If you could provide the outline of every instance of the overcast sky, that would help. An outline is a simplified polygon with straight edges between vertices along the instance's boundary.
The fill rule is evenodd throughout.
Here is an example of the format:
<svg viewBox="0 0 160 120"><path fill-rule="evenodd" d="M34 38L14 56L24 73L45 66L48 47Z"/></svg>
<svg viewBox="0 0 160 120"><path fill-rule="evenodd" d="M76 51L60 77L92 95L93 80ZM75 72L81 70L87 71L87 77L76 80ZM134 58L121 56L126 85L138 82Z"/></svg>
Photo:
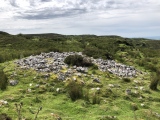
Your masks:
<svg viewBox="0 0 160 120"><path fill-rule="evenodd" d="M86 34L107 35L118 35L126 37L141 37L156 36L160 36L160 0L0 0L0 31L5 31L11 34L26 33L53 33L78 35L79 34Z"/></svg>

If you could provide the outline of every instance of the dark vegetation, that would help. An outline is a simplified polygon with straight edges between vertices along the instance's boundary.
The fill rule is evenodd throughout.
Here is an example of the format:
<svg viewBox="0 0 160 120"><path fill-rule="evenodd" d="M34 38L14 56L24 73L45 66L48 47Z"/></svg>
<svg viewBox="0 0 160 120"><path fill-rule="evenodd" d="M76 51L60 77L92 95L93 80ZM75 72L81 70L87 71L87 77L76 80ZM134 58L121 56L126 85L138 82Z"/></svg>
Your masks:
<svg viewBox="0 0 160 120"><path fill-rule="evenodd" d="M100 104L100 98L96 92L93 96L92 100L92 104Z"/></svg>
<svg viewBox="0 0 160 120"><path fill-rule="evenodd" d="M98 94L99 93L94 93L92 97L89 97L89 93L83 86L83 85L78 83L74 81L70 81L67 87L69 96L73 102L74 101L75 101L79 99L82 99L88 102L89 103L96 104L100 104L100 98Z"/></svg>
<svg viewBox="0 0 160 120"><path fill-rule="evenodd" d="M77 83L73 81L71 81L68 85L67 87L69 95L72 101L74 101L78 99L82 99L84 97L83 92L82 85L80 85Z"/></svg>
<svg viewBox="0 0 160 120"><path fill-rule="evenodd" d="M73 65L74 67L74 65L78 66L82 66L85 67L83 66L88 67L93 66L93 64L89 58L83 57L80 55L71 55L67 57L66 58L64 62L69 65Z"/></svg>
<svg viewBox="0 0 160 120"><path fill-rule="evenodd" d="M8 80L8 79L4 72L2 68L0 68L0 90L5 90L7 88Z"/></svg>
<svg viewBox="0 0 160 120"><path fill-rule="evenodd" d="M123 78L123 81L126 82L131 82L130 78Z"/></svg>
<svg viewBox="0 0 160 120"><path fill-rule="evenodd" d="M154 75L154 72L151 76L151 78L150 89L155 90L157 90L157 87L160 81L160 71L158 70Z"/></svg>

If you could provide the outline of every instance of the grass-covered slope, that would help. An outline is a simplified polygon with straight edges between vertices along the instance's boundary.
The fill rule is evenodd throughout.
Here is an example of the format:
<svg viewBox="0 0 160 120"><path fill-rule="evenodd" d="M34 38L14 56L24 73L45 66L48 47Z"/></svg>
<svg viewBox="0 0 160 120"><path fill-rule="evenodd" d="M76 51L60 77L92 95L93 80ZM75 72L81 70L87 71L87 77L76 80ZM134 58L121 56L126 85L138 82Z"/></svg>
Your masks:
<svg viewBox="0 0 160 120"><path fill-rule="evenodd" d="M6 33L0 32L0 65L9 80L16 80L20 82L15 86L8 85L7 90L0 90L0 113L5 113L14 120L18 119L15 103L23 103L21 111L21 115L25 118L30 120L34 119L39 108L42 106L42 110L38 113L38 120L51 120L55 119L72 120L107 120L112 119L127 120L144 119L155 120L160 118L160 98L159 94L160 87L158 84L158 90L155 91L150 89L150 83L153 78L151 75L155 73L160 66L159 62L160 58L159 54L160 48L160 41L156 41L143 39L134 39L124 38L117 36L106 36L84 35L75 36L73 35L45 34L23 35L22 34L16 35L10 35ZM52 51L64 52L73 51L81 51L88 56L96 58L111 59L129 65L133 66L139 71L136 78L121 78L108 72L103 72L93 67L90 67L87 73L81 73L81 75L74 74L64 81L59 81L57 73L50 73L50 77L46 78L44 77L49 73L41 72L37 72L32 69L22 69L15 64L14 59L19 59L31 55L39 54L42 52L48 52ZM73 102L70 95L75 93L79 95L78 99ZM102 82L93 82L93 78L97 78ZM61 73L65 72L70 68L62 68ZM9 104L4 104L2 100L7 101ZM75 83L71 83L74 79ZM132 90L127 94L126 92Z"/></svg>
<svg viewBox="0 0 160 120"><path fill-rule="evenodd" d="M150 80L150 76L148 72L142 74L138 74L138 77L134 78L130 78L129 80L121 79L112 74L106 72L102 72L98 70L89 69L88 74L83 74L80 76L74 75L70 78L76 78L78 84L81 85L81 81L82 79L85 83L82 88L83 88L83 94L89 98L84 100L84 98L73 101L70 99L67 87L68 83L69 85L70 80L63 82L57 80L57 75L53 74L46 80L43 76L47 73L38 73L32 69L28 70L24 70L17 68L14 62L7 62L2 64L2 66L6 66L4 70L9 79L17 80L19 81L18 85L14 86L9 86L5 91L1 91L0 100L4 100L9 103L6 105L2 105L0 111L2 113L6 113L15 120L17 118L17 114L16 110L15 103L23 102L22 112L22 116L29 119L33 119L39 107L42 106L42 109L39 114L38 119L42 120L44 119L51 120L56 118L56 115L60 117L65 120L70 120L74 119L79 120L85 119L85 120L108 119L112 116L116 117L116 119L125 120L131 120L136 118L139 119L159 119L156 115L160 111L159 107L160 103L159 91L153 91L149 89ZM94 83L91 76L98 77L101 81L101 83ZM126 89L131 89L132 93L128 95L126 93ZM160 89L160 87L157 88ZM60 89L60 91L57 90Z"/></svg>

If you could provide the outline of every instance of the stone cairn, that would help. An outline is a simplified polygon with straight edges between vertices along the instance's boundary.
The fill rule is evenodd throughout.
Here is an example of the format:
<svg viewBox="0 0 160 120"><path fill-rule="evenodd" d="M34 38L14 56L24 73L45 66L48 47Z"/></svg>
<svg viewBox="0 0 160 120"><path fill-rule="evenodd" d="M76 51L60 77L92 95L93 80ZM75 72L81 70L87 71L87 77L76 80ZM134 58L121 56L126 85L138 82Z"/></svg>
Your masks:
<svg viewBox="0 0 160 120"><path fill-rule="evenodd" d="M18 60L15 62L20 68L25 69L29 69L31 68L39 72L53 72L58 74L63 68L67 68L68 66L68 65L64 63L65 58L70 55L76 55L74 54L81 55L84 57L88 57L84 55L83 56L82 52L61 52L63 53L55 52L50 52L48 53L42 53L39 55L34 56L32 55L26 58L25 58ZM121 77L133 77L135 76L137 71L134 67L125 65L118 63L117 63L113 60L93 59L95 58L90 58L92 62L92 63L96 64L101 71L106 72L104 71L108 71L111 73ZM73 70L74 69L78 72L80 72L84 73L88 71L87 67L81 67L73 66Z"/></svg>

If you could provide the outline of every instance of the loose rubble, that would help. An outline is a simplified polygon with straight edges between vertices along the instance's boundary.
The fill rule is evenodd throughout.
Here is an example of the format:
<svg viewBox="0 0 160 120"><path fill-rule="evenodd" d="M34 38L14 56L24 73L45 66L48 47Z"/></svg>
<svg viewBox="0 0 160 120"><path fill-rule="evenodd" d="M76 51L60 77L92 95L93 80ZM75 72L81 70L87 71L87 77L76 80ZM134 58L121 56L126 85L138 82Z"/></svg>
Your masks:
<svg viewBox="0 0 160 120"><path fill-rule="evenodd" d="M39 72L53 72L57 74L59 74L59 80L64 80L64 79L66 75L61 75L60 72L63 68L68 68L68 65L64 63L65 58L70 55L76 55L74 54L81 55L84 57L88 57L84 55L83 56L82 52L61 52L63 53L55 52L50 52L48 53L42 53L39 55L34 56L32 55L26 58L21 59L16 61L17 64L20 68L25 69L33 68L35 70ZM113 60L107 60L90 58L92 62L92 63L96 64L101 71L107 71L118 76L123 77L132 77L136 76L137 71L134 67L125 65L118 63L117 63ZM77 72L86 73L88 72L88 68L87 67L83 67L79 66L80 67L74 66L71 68L77 71ZM68 76L71 72L72 71L68 71Z"/></svg>
<svg viewBox="0 0 160 120"><path fill-rule="evenodd" d="M125 65L118 63L117 63L113 60L109 60L97 59L93 59L93 63L97 64L100 70L106 72L104 71L109 71L111 73L121 77L133 77L135 76L137 71L134 67Z"/></svg>

